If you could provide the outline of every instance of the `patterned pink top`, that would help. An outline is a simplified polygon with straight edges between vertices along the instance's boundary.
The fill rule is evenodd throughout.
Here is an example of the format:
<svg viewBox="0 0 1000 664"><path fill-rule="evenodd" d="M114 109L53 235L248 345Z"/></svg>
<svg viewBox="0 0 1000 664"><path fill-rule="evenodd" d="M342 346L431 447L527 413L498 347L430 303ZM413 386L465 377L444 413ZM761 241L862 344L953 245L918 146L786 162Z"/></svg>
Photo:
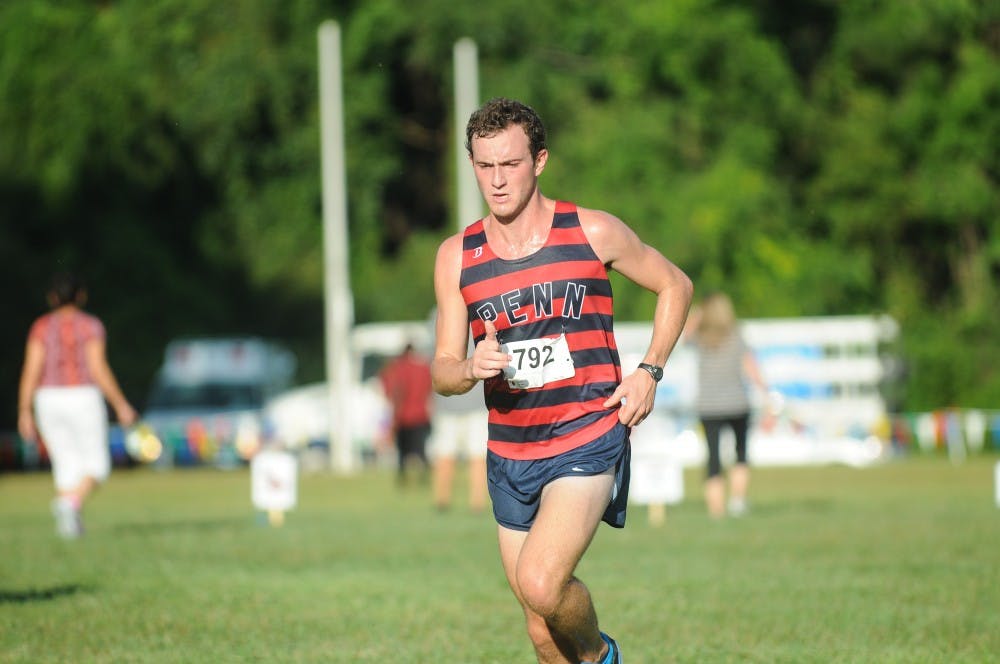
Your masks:
<svg viewBox="0 0 1000 664"><path fill-rule="evenodd" d="M84 350L87 342L94 339L103 340L106 334L104 326L99 319L78 309L70 308L57 310L44 315L36 320L29 331L29 341L38 341L44 346L44 360L40 386L69 386L93 384L94 380L88 369Z"/></svg>

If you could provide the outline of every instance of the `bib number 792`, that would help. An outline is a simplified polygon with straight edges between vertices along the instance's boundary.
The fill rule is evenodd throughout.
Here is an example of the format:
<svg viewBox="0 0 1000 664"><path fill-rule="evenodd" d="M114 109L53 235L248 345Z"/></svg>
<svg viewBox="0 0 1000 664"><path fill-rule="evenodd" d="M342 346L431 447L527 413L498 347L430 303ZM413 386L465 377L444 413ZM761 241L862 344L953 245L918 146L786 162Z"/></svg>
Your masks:
<svg viewBox="0 0 1000 664"><path fill-rule="evenodd" d="M538 369L553 362L553 348L550 344L540 347L536 346L532 346L525 348L512 349L513 361L517 371L524 369Z"/></svg>
<svg viewBox="0 0 1000 664"><path fill-rule="evenodd" d="M501 350L511 356L511 363L504 371L504 375L512 389L527 389L540 387L548 383L575 376L575 369L564 333L557 337L537 339L506 343L501 346Z"/></svg>

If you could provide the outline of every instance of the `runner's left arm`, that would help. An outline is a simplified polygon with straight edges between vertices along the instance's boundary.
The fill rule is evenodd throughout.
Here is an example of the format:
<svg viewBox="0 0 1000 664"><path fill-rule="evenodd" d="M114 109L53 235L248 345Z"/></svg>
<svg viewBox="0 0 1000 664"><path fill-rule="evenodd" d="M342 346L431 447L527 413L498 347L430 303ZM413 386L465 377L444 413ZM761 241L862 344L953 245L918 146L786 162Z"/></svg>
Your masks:
<svg viewBox="0 0 1000 664"><path fill-rule="evenodd" d="M644 243L633 230L613 215L598 211L587 211L580 216L589 240L602 261L612 269L656 295L651 341L642 362L663 367L682 332L693 295L693 284L685 273L656 249ZM609 408L620 404L619 419L628 426L636 426L651 412L654 403L656 383L647 371L635 368L624 368L622 382L604 405Z"/></svg>

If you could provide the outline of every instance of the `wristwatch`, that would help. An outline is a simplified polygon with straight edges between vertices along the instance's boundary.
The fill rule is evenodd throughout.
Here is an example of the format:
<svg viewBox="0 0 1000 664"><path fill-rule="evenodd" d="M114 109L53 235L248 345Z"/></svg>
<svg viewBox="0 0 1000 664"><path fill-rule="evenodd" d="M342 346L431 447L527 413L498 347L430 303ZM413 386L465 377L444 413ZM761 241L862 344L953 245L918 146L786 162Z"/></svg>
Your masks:
<svg viewBox="0 0 1000 664"><path fill-rule="evenodd" d="M662 379L663 375L663 369L660 367L652 364L646 363L640 363L638 367L648 372L657 383Z"/></svg>

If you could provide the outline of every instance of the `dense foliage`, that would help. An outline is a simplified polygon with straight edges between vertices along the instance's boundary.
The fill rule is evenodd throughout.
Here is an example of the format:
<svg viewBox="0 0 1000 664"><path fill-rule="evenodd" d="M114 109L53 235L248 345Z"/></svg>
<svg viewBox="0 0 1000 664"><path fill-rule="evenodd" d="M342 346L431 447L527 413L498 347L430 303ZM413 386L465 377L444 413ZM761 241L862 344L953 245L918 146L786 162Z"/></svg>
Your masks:
<svg viewBox="0 0 1000 664"><path fill-rule="evenodd" d="M747 317L887 312L900 321L909 369L907 409L953 404L996 407L1000 400L997 281L1000 270L1000 63L1000 8L977 0L921 0L913 2L732 0L507 2L482 5L429 0L308 1L219 3L206 0L98 1L9 0L0 7L0 273L6 289L1 423L13 421L15 384L27 325L42 310L45 279L57 266L77 267L91 283L91 308L108 324L110 356L127 390L140 402L167 339L180 334L251 332L286 339L302 358L302 379L322 374L322 277L316 29L323 19L336 19L342 31L353 291L358 321L424 318L432 305L431 271L436 244L455 227L451 56L455 40L470 35L479 45L481 97L514 96L534 104L548 123L552 156L542 184L547 194L617 213L691 275L700 291L724 287ZM630 320L647 317L651 299L621 283L618 315Z"/></svg>

